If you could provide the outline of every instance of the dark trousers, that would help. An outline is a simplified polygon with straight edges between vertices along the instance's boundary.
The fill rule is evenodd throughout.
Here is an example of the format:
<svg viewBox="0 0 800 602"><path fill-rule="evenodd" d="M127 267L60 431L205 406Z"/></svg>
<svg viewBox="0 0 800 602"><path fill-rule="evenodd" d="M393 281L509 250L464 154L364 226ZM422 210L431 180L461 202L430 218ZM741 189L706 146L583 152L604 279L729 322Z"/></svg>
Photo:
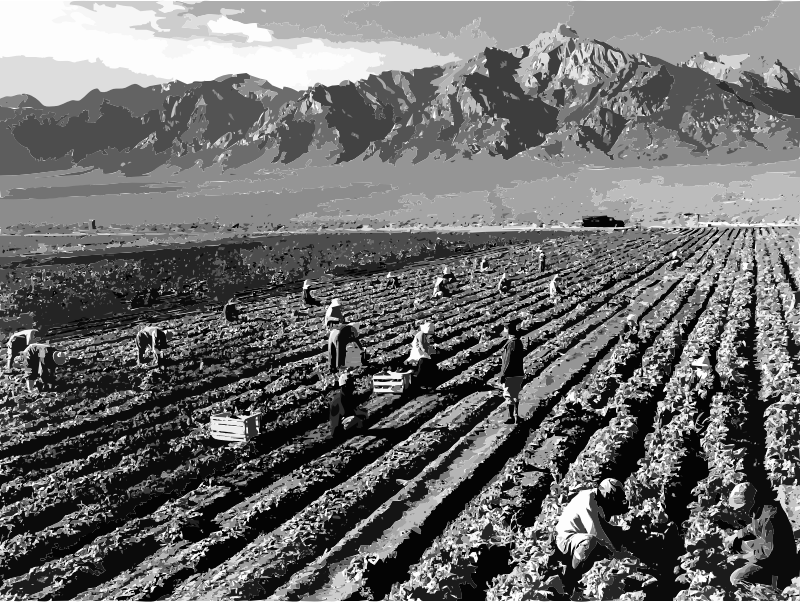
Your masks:
<svg viewBox="0 0 800 602"><path fill-rule="evenodd" d="M758 560L753 558L742 558L737 561L738 568L731 574L730 581L733 586L737 586L742 582L772 586L773 574L777 579L777 585L778 589L783 589L791 584L792 577L796 575L797 571L796 567L788 567L780 563L780 559L776 562L769 559Z"/></svg>

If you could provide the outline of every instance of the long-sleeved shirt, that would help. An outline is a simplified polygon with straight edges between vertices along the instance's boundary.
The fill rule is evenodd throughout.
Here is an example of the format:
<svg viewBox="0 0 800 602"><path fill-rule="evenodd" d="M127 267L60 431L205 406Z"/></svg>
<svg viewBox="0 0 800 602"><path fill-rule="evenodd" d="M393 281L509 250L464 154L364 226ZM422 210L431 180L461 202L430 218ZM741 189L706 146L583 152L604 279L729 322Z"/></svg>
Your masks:
<svg viewBox="0 0 800 602"><path fill-rule="evenodd" d="M594 488L581 491L567 504L556 526L557 541L564 541L574 534L589 534L595 536L603 545L612 550L617 550L604 530L605 517L604 513L597 503L597 490Z"/></svg>
<svg viewBox="0 0 800 602"><path fill-rule="evenodd" d="M417 332L412 342L410 355L408 359L411 360L418 360L422 358L431 359L430 355L432 348L430 344L428 335L420 331L421 332Z"/></svg>
<svg viewBox="0 0 800 602"><path fill-rule="evenodd" d="M741 546L744 557L750 560L762 561L768 558L781 565L794 568L795 574L797 570L797 555L791 523L782 507L778 504L765 504L756 508L751 512L749 523L735 533L737 541L741 541Z"/></svg>
<svg viewBox="0 0 800 602"><path fill-rule="evenodd" d="M21 354L27 370L33 375L41 376L46 372L52 372L57 366L54 359L54 355L56 351L55 347L45 344L35 343L28 346Z"/></svg>
<svg viewBox="0 0 800 602"><path fill-rule="evenodd" d="M343 311L341 306L329 306L326 311L326 313L323 322L324 326L328 325L329 321L333 320L337 320L341 323L345 322L344 321L344 316Z"/></svg>
<svg viewBox="0 0 800 602"><path fill-rule="evenodd" d="M551 281L549 285L549 293L551 296L555 296L559 294L560 294L560 288L556 282L557 281Z"/></svg>
<svg viewBox="0 0 800 602"><path fill-rule="evenodd" d="M436 278L434 285L433 295L439 292L443 292L443 293L447 291L446 285L443 277L440 276Z"/></svg>
<svg viewBox="0 0 800 602"><path fill-rule="evenodd" d="M27 330L19 331L11 335L6 346L16 349L22 348L23 349L34 342L36 330L34 329L29 329Z"/></svg>
<svg viewBox="0 0 800 602"><path fill-rule="evenodd" d="M137 334L136 339L137 344L141 349L145 349L151 347L155 350L162 350L167 348L166 335L164 331L155 326L148 326L144 328Z"/></svg>
<svg viewBox="0 0 800 602"><path fill-rule="evenodd" d="M501 381L505 376L513 377L524 376L524 358L526 354L525 347L520 339L515 336L510 336L503 349L502 356L502 366L500 374Z"/></svg>

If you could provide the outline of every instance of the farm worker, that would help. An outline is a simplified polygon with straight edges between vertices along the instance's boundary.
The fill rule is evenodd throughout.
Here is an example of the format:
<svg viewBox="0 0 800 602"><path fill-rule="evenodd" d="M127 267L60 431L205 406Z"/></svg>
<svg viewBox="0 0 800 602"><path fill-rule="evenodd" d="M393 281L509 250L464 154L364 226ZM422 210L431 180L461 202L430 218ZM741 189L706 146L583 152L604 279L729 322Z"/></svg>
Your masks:
<svg viewBox="0 0 800 602"><path fill-rule="evenodd" d="M556 545L558 550L566 556L565 586L574 589L579 579L602 556L598 544L613 554L617 552L623 542L623 533L621 529L606 522L612 516L627 512L627 502L622 483L615 479L606 478L596 487L580 491L564 508L556 526Z"/></svg>
<svg viewBox="0 0 800 602"><path fill-rule="evenodd" d="M420 388L426 389L430 389L430 377L436 368L431 356L437 354L431 343L431 340L435 327L433 323L428 322L421 325L419 330L415 335L411 345L411 351L407 361L412 362L417 361L416 371L413 373L414 381L420 385Z"/></svg>
<svg viewBox="0 0 800 602"><path fill-rule="evenodd" d="M729 496L728 503L733 512L718 511L712 515L716 521L720 521L738 529L723 539L724 548L739 553L736 563L739 567L731 574L730 581L734 587L744 582L769 585L781 590L790 585L791 581L798 573L798 558L791 524L780 503L772 500L765 500L757 504L757 493L755 487L747 481L736 485Z"/></svg>
<svg viewBox="0 0 800 602"><path fill-rule="evenodd" d="M357 406L354 396L354 382L346 372L338 377L338 386L331 395L329 406L330 410L330 419L329 417L330 430L329 439L339 439L343 433L342 421L349 416L354 416L358 424L357 428L363 428L367 414L364 410Z"/></svg>
<svg viewBox="0 0 800 602"><path fill-rule="evenodd" d="M311 280L307 278L304 282L302 292L302 301L305 306L320 306L321 302L313 297L311 293Z"/></svg>
<svg viewBox="0 0 800 602"><path fill-rule="evenodd" d="M490 271L490 268L488 264L488 256L483 256L481 260L480 266L480 270L481 272L485 272Z"/></svg>
<svg viewBox="0 0 800 602"><path fill-rule="evenodd" d="M234 296L233 298L229 299L223 309L223 315L226 322L230 323L238 321L240 313L236 305L236 300Z"/></svg>
<svg viewBox="0 0 800 602"><path fill-rule="evenodd" d="M508 418L505 424L514 424L519 421L519 396L524 378L524 368L523 364L526 353L525 347L517 335L517 322L509 321L505 326L504 333L508 338L502 352L502 365L499 380L503 387L503 396L508 408Z"/></svg>
<svg viewBox="0 0 800 602"><path fill-rule="evenodd" d="M629 314L626 318L623 328L622 337L622 341L638 344L639 340L638 331L639 333L639 325L635 314Z"/></svg>
<svg viewBox="0 0 800 602"><path fill-rule="evenodd" d="M545 270L545 256L544 252L540 247L537 248L538 256L538 271L540 272L544 272Z"/></svg>
<svg viewBox="0 0 800 602"><path fill-rule="evenodd" d="M442 276L438 276L434 283L434 287L432 296L435 298L444 297L449 297L450 294L445 281Z"/></svg>
<svg viewBox="0 0 800 602"><path fill-rule="evenodd" d="M399 289L399 278L392 273L393 272L388 272L386 276L387 280L386 288L393 289Z"/></svg>
<svg viewBox="0 0 800 602"><path fill-rule="evenodd" d="M349 343L354 343L363 353L364 349L359 339L358 324L350 324L332 323L328 341L329 365L331 372L335 374L339 368L344 366L346 355L346 348Z"/></svg>
<svg viewBox="0 0 800 602"><path fill-rule="evenodd" d="M138 332L135 339L138 354L137 357L137 365L141 366L143 362L146 351L150 349L154 357L153 362L157 367L160 363L160 360L163 353L168 348L170 341L174 338L174 333L169 330L163 330L155 326L147 326Z"/></svg>
<svg viewBox="0 0 800 602"><path fill-rule="evenodd" d="M442 277L448 286L451 282L453 283L457 281L456 276L452 272L450 267L445 265L443 268L443 273Z"/></svg>
<svg viewBox="0 0 800 602"><path fill-rule="evenodd" d="M338 298L334 298L328 307L322 324L327 328L332 323L344 323L344 318L343 309Z"/></svg>
<svg viewBox="0 0 800 602"><path fill-rule="evenodd" d="M57 350L51 345L43 343L34 343L27 346L21 354L25 367L26 375L26 383L28 392L32 394L32 387L37 379L41 379L42 383L45 388L54 386L55 370L57 366L62 366L66 363L67 357L65 353Z"/></svg>
<svg viewBox="0 0 800 602"><path fill-rule="evenodd" d="M558 298L562 293L561 289L557 281L558 277L557 273L550 282L549 285L549 291L550 299L554 302L556 302Z"/></svg>
<svg viewBox="0 0 800 602"><path fill-rule="evenodd" d="M505 271L501 276L501 277L498 283L497 288L498 292L503 295L509 295L511 283L506 274Z"/></svg>
<svg viewBox="0 0 800 602"><path fill-rule="evenodd" d="M6 370L10 372L15 358L24 351L27 346L37 342L39 333L37 329L29 329L27 330L19 331L11 335L6 345L7 351L7 361Z"/></svg>
<svg viewBox="0 0 800 602"><path fill-rule="evenodd" d="M800 291L794 291L792 295L789 308L787 313L791 313L797 311L800 304ZM800 275L799 273L796 280L800 281Z"/></svg>

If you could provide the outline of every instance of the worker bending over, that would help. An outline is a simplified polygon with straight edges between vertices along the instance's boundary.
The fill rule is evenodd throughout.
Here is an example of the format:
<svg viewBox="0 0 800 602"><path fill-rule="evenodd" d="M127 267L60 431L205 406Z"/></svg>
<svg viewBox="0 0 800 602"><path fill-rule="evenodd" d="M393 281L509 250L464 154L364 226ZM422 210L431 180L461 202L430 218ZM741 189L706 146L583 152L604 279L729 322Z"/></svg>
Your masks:
<svg viewBox="0 0 800 602"><path fill-rule="evenodd" d="M432 296L434 298L449 297L450 293L444 278L442 276L438 276L435 281Z"/></svg>
<svg viewBox="0 0 800 602"><path fill-rule="evenodd" d="M330 331L328 344L329 364L330 370L332 374L337 373L339 368L345 367L346 349L349 343L354 343L363 353L364 349L359 339L358 324L344 324L336 322L332 322L330 326Z"/></svg>
<svg viewBox="0 0 800 602"><path fill-rule="evenodd" d="M33 393L33 387L37 379L41 379L44 390L51 389L55 386L55 371L57 366L62 366L66 363L67 357L65 353L48 344L42 343L34 343L27 346L21 354L25 368L26 376L26 382L28 393Z"/></svg>
<svg viewBox="0 0 800 602"><path fill-rule="evenodd" d="M223 308L223 315L226 322L229 323L237 322L240 318L240 312L236 304L236 297L231 297Z"/></svg>
<svg viewBox="0 0 800 602"><path fill-rule="evenodd" d="M355 399L354 390L354 382L346 372L338 377L338 386L332 394L329 402L330 416L329 420L330 428L329 438L335 440L341 438L344 432L343 421L346 417L354 416L357 422L357 428L362 429L367 416L366 411L359 407Z"/></svg>
<svg viewBox="0 0 800 602"><path fill-rule="evenodd" d="M791 523L779 502L768 499L758 502L756 489L752 484L746 482L735 485L727 503L734 512L718 511L713 514L714 521L725 523L722 527L735 527L735 531L724 538L723 543L726 548L739 554L735 563L738 567L731 575L730 582L735 587L743 583L770 585L780 591L790 585L792 580L800 571Z"/></svg>
<svg viewBox="0 0 800 602"><path fill-rule="evenodd" d="M450 267L445 265L443 268L443 273L442 277L445 283L448 287L455 284L457 282L457 278L452 272Z"/></svg>
<svg viewBox="0 0 800 602"><path fill-rule="evenodd" d="M491 270L489 266L488 260L488 256L483 256L481 260L480 267L480 271L483 272L487 272Z"/></svg>
<svg viewBox="0 0 800 602"><path fill-rule="evenodd" d="M388 272L386 276L387 281L386 281L385 289L399 289L399 278L391 272Z"/></svg>
<svg viewBox="0 0 800 602"><path fill-rule="evenodd" d="M19 331L11 335L6 345L7 351L6 371L11 371L15 358L19 355L30 345L37 342L39 331L36 329L29 329L27 330Z"/></svg>
<svg viewBox="0 0 800 602"><path fill-rule="evenodd" d="M635 314L629 314L626 318L623 328L623 331L621 336L623 341L635 344L639 344L639 326Z"/></svg>
<svg viewBox="0 0 800 602"><path fill-rule="evenodd" d="M323 320L323 326L327 329L331 324L344 323L345 320L342 306L338 298L334 298L326 310Z"/></svg>
<svg viewBox="0 0 800 602"><path fill-rule="evenodd" d="M608 519L615 515L624 514L627 510L627 502L622 483L615 479L606 478L597 487L586 489L577 493L564 509L556 526L556 547L566 559L566 569L563 580L568 592L573 591L582 575L588 571L595 562L604 556L618 552L624 542L624 533L621 528L609 524Z"/></svg>
<svg viewBox="0 0 800 602"><path fill-rule="evenodd" d="M163 353L169 348L169 344L174 337L174 333L169 330L164 330L155 326L147 326L138 332L135 339L135 343L137 348L137 366L142 366L146 352L150 350L153 356L153 364L157 366L161 365L163 358Z"/></svg>
<svg viewBox="0 0 800 602"><path fill-rule="evenodd" d="M507 276L508 275L504 272L501 276L497 286L498 291L501 295L506 296L510 293L511 283Z"/></svg>
<svg viewBox="0 0 800 602"><path fill-rule="evenodd" d="M311 285L311 280L307 279L304 282L302 292L302 302L305 306L310 307L314 307L321 306L321 301L313 297L311 293L312 292Z"/></svg>

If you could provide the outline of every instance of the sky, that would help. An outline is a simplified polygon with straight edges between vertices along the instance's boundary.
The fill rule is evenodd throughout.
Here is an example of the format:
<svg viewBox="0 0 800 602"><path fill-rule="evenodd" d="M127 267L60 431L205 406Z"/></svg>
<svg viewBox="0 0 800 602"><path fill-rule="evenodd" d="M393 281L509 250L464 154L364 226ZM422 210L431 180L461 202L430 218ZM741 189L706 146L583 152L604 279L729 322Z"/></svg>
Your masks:
<svg viewBox="0 0 800 602"><path fill-rule="evenodd" d="M779 59L791 69L800 69L800 49L793 26L800 21L800 2L635 2L398 2L291 2L89 1L5 0L0 3L0 98L27 93L49 107L80 98L95 88L105 91L134 84L146 86L177 79L186 82L214 79L227 74L244 73L269 80L273 85L301 90L317 83L331 85L388 70L408 70L470 58L489 45L507 49L532 42L540 34L564 22L584 37L605 41L628 52L643 52L676 64L702 51L718 55L748 55L745 60Z"/></svg>

